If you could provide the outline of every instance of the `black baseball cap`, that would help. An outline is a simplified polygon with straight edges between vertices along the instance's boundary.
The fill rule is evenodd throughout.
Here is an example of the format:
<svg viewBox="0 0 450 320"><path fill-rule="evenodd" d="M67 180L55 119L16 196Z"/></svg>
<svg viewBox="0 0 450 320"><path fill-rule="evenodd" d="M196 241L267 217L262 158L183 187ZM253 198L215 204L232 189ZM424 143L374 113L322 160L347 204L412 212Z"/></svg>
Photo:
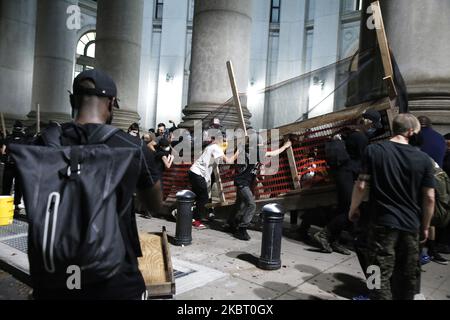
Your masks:
<svg viewBox="0 0 450 320"><path fill-rule="evenodd" d="M381 122L381 116L379 112L375 110L372 109L368 110L361 116L366 119L371 120L377 129L381 129L383 126Z"/></svg>
<svg viewBox="0 0 450 320"><path fill-rule="evenodd" d="M77 96L80 95L91 95L110 98L117 97L117 88L115 83L111 77L102 71L98 69L92 69L81 72L74 80L73 85L73 95ZM86 88L79 85L85 80L89 80L93 82L96 88ZM119 108L118 99L115 99L114 107Z"/></svg>

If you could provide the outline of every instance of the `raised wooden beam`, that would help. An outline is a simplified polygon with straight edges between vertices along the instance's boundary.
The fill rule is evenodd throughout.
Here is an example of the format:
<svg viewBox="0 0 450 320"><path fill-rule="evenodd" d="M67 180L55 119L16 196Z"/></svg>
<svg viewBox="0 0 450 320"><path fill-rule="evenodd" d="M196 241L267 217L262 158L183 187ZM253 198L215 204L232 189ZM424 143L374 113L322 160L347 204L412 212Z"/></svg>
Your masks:
<svg viewBox="0 0 450 320"><path fill-rule="evenodd" d="M391 108L389 98L385 98L378 103L374 104L370 102L365 103L333 113L320 116L313 118L300 122L289 124L278 128L280 137L290 134L304 131L304 130L320 126L326 123L334 123L340 121L347 121L355 118L359 116L366 110L369 108L374 109L378 111L382 111Z"/></svg>
<svg viewBox="0 0 450 320"><path fill-rule="evenodd" d="M300 184L298 172L296 162L295 157L292 146L286 150L286 151L289 163L291 173L293 184L295 189L299 189L300 188Z"/></svg>
<svg viewBox="0 0 450 320"><path fill-rule="evenodd" d="M3 113L0 113L1 120L2 130L4 138L6 138L6 127Z"/></svg>
<svg viewBox="0 0 450 320"><path fill-rule="evenodd" d="M383 79L386 83L389 91L389 96L391 100L395 99L398 95L395 87L394 80L394 74L390 52L389 46L386 33L383 19L380 5L379 1L376 1L371 4L371 6L375 23L376 32L382 60L385 76Z"/></svg>
<svg viewBox="0 0 450 320"><path fill-rule="evenodd" d="M37 104L36 113L36 132L37 134L40 133L40 104Z"/></svg>
<svg viewBox="0 0 450 320"><path fill-rule="evenodd" d="M245 136L247 136L247 130L243 113L240 99L235 79L233 66L231 61L227 61L227 67L230 80L231 87L233 95L234 103L237 110L237 112L241 128L245 131L244 132Z"/></svg>

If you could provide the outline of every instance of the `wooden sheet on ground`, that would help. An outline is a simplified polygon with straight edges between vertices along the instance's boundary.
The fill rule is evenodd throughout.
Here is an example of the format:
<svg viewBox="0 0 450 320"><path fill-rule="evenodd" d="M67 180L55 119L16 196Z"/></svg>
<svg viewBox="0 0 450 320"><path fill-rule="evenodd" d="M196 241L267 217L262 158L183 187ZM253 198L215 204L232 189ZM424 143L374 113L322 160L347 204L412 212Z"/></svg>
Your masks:
<svg viewBox="0 0 450 320"><path fill-rule="evenodd" d="M162 237L158 235L152 234L140 234L140 239L143 256L142 258L139 258L139 268L142 274L147 285L154 284L162 284L167 282L166 275L165 262L163 252L162 241Z"/></svg>

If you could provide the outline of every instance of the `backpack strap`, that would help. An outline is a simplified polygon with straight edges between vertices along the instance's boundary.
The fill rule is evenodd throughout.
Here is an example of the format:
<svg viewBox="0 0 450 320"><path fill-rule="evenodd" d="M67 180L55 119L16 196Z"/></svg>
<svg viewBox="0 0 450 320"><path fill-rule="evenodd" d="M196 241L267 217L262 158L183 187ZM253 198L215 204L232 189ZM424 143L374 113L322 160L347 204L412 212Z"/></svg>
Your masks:
<svg viewBox="0 0 450 320"><path fill-rule="evenodd" d="M57 123L51 123L41 134L41 138L43 141L45 146L54 147L61 147L62 145L61 139L62 135L62 130L61 126Z"/></svg>
<svg viewBox="0 0 450 320"><path fill-rule="evenodd" d="M114 127L109 125L100 125L89 135L88 140L88 144L102 144L104 143L118 132L120 129Z"/></svg>

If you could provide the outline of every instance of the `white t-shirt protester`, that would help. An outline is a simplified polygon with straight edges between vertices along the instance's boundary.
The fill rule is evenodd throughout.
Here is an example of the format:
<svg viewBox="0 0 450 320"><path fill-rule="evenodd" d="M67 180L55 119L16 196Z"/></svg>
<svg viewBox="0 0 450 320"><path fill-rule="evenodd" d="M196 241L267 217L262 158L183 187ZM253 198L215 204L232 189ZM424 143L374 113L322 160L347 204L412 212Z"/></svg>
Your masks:
<svg viewBox="0 0 450 320"><path fill-rule="evenodd" d="M220 158L224 157L224 152L220 146L214 143L206 147L202 155L198 159L191 167L190 170L194 173L203 177L208 182L210 181L214 163Z"/></svg>

